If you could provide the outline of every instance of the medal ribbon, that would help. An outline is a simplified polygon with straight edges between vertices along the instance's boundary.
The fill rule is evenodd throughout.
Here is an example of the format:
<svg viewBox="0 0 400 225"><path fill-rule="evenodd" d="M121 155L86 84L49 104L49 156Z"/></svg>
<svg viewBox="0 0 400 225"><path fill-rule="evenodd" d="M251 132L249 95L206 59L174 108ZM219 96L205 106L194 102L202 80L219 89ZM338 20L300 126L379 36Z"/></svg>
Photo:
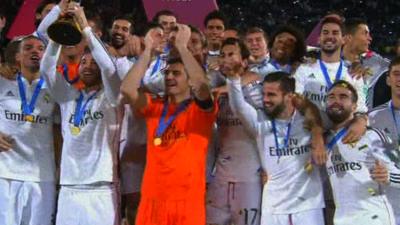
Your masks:
<svg viewBox="0 0 400 225"><path fill-rule="evenodd" d="M281 67L277 62L276 60L272 59L271 58L270 62L272 65L276 70L285 72L289 73L291 72L291 68L290 64L286 65L285 67Z"/></svg>
<svg viewBox="0 0 400 225"><path fill-rule="evenodd" d="M69 84L73 84L79 81L79 76L76 76L74 79L70 80L69 77L69 70L67 65L65 64L62 65L63 71L63 75L65 79Z"/></svg>
<svg viewBox="0 0 400 225"><path fill-rule="evenodd" d="M328 89L333 85L333 83L337 81L341 80L342 73L343 67L343 60L340 60L340 64L336 74L334 82L333 82L332 82L328 73L327 68L323 62L321 61L323 60L319 60L319 64L322 72L324 76Z"/></svg>
<svg viewBox="0 0 400 225"><path fill-rule="evenodd" d="M164 104L163 109L160 120L158 126L156 130L156 139L157 137L160 138L164 134L167 129L180 113L184 111L188 106L191 100L189 99L188 99L179 104L176 111L169 117L167 121L165 121L165 119L168 109L168 101L165 101Z"/></svg>
<svg viewBox="0 0 400 225"><path fill-rule="evenodd" d="M326 146L328 150L328 153L332 151L332 149L341 138L345 135L347 131L347 127L343 128L331 139L331 140Z"/></svg>
<svg viewBox="0 0 400 225"><path fill-rule="evenodd" d="M161 57L159 56L157 56L155 65L154 66L152 69L150 76L153 76L159 69L161 62Z"/></svg>
<svg viewBox="0 0 400 225"><path fill-rule="evenodd" d="M73 122L75 127L79 127L80 122L82 118L83 117L87 106L90 101L94 99L98 92L98 91L95 92L91 95L89 97L83 105L82 105L84 98L83 92L81 90L79 98L76 100L77 104L76 105L74 117L74 121Z"/></svg>
<svg viewBox="0 0 400 225"><path fill-rule="evenodd" d="M270 121L272 122L272 126L275 142L276 148L279 149L280 147L278 140L278 136L277 131L275 120ZM291 129L291 121L290 121L287 126L287 130L286 135L284 141L284 146L283 146L284 148L288 147L289 138Z"/></svg>
<svg viewBox="0 0 400 225"><path fill-rule="evenodd" d="M44 81L43 77L41 77L36 86L30 102L28 104L26 96L25 87L24 83L22 79L22 75L19 73L17 76L17 80L20 94L21 102L21 106L23 114L27 114L28 115L32 114L35 108L35 106L36 102L41 90L44 83Z"/></svg>

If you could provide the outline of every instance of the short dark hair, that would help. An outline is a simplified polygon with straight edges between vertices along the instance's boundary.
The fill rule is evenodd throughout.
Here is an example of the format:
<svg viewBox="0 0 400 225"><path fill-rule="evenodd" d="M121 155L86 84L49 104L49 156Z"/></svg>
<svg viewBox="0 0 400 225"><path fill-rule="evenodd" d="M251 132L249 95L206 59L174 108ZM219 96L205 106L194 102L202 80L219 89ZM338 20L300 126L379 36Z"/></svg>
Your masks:
<svg viewBox="0 0 400 225"><path fill-rule="evenodd" d="M166 61L167 64L169 65L179 63L184 64L181 58L180 57L172 56L170 57L168 57Z"/></svg>
<svg viewBox="0 0 400 225"><path fill-rule="evenodd" d="M358 97L357 90L348 82L344 80L340 80L338 81L337 81L329 88L328 93L333 89L336 87L342 87L348 89L352 94L351 98L353 103L357 103L358 99Z"/></svg>
<svg viewBox="0 0 400 225"><path fill-rule="evenodd" d="M159 23L159 18L162 16L172 16L176 18L177 18L176 13L175 15L172 11L168 10L160 10L162 11L158 11L154 16L152 20L153 23Z"/></svg>
<svg viewBox="0 0 400 225"><path fill-rule="evenodd" d="M268 35L262 28L258 27L252 27L248 29L247 30L245 34L245 36L256 33L262 33L263 36L266 42L268 43L269 37Z"/></svg>
<svg viewBox="0 0 400 225"><path fill-rule="evenodd" d="M294 36L296 39L295 49L294 50L293 55L290 59L291 62L297 62L295 61L301 62L303 57L306 53L306 47L304 35L299 29L292 25L281 25L272 36L269 42L269 47L271 48L272 47L275 40L278 35L284 33L288 33Z"/></svg>
<svg viewBox="0 0 400 225"><path fill-rule="evenodd" d="M389 70L389 75L392 70L394 66L399 65L400 65L400 56L395 57L390 63L389 68L388 72Z"/></svg>
<svg viewBox="0 0 400 225"><path fill-rule="evenodd" d="M39 41L45 45L46 47L46 43L43 40L38 37L31 34L30 35L22 36L23 37L16 39L21 42L20 43L19 46L20 46L19 50L22 46L22 43L27 40L32 39L34 39Z"/></svg>
<svg viewBox="0 0 400 225"><path fill-rule="evenodd" d="M239 47L240 48L240 52L242 57L242 59L248 59L250 57L250 53L248 49L245 45L242 40L234 38L227 38L227 39L223 41L221 48L222 49L227 45L234 45Z"/></svg>
<svg viewBox="0 0 400 225"><path fill-rule="evenodd" d="M130 33L133 34L134 30L134 21L133 17L129 14L124 14L122 15L118 15L113 18L113 23L117 20L125 20L129 22L131 24L130 29Z"/></svg>
<svg viewBox="0 0 400 225"><path fill-rule="evenodd" d="M5 62L10 65L15 65L17 64L16 59L16 55L18 52L20 48L21 40L19 39L15 39L17 40L13 40L7 44L7 45L4 52L4 62Z"/></svg>
<svg viewBox="0 0 400 225"><path fill-rule="evenodd" d="M364 20L360 18L349 18L351 19L346 19L344 27L344 31L343 33L347 35L347 34L352 35L357 31L359 25L367 25L367 22Z"/></svg>
<svg viewBox="0 0 400 225"><path fill-rule="evenodd" d="M322 32L322 28L325 24L332 23L337 25L341 28L340 29L342 32L342 34L344 29L343 22L341 20L335 17L331 16L326 16L321 22L321 28L320 33Z"/></svg>
<svg viewBox="0 0 400 225"><path fill-rule="evenodd" d="M294 93L295 91L295 78L292 77L289 73L281 71L276 71L278 72L273 72L268 74L264 77L263 84L266 83L279 82L280 86L280 89L285 93Z"/></svg>
<svg viewBox="0 0 400 225"><path fill-rule="evenodd" d="M206 15L206 16L204 20L204 26L207 27L207 25L210 20L217 19L222 21L225 27L227 26L227 20L225 16L221 11L215 10Z"/></svg>
<svg viewBox="0 0 400 225"><path fill-rule="evenodd" d="M85 14L88 21L90 20L91 22L92 20L96 27L96 28L102 31L103 31L103 22L99 14L93 11L89 10L85 10Z"/></svg>

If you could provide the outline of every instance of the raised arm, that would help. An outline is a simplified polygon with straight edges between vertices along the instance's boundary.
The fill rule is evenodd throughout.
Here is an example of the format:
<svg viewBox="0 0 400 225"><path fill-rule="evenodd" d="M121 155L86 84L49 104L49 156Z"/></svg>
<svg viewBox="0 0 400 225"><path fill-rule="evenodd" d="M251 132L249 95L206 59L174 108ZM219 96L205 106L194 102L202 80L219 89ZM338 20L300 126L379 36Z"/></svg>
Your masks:
<svg viewBox="0 0 400 225"><path fill-rule="evenodd" d="M253 137L257 137L258 131L258 117L256 109L246 102L242 91L240 75L233 73L228 76L227 83L228 88L229 104L231 109L234 114L238 116L240 120Z"/></svg>
<svg viewBox="0 0 400 225"><path fill-rule="evenodd" d="M177 48L189 77L193 92L199 106L204 109L210 109L213 107L211 89L210 85L204 70L194 57L190 51L188 50L187 45L190 39L191 33L190 28L186 25L178 24L178 31L176 35L175 43L175 47Z"/></svg>
<svg viewBox="0 0 400 225"><path fill-rule="evenodd" d="M70 100L71 96L77 91L68 84L62 76L58 75L56 68L61 49L60 45L52 41L50 41L43 56L40 66L40 74L45 78L46 84L54 99L59 103L64 102Z"/></svg>
<svg viewBox="0 0 400 225"><path fill-rule="evenodd" d="M88 24L87 20L82 7L76 6L74 10L73 10L75 18L83 30L82 33L87 42L92 54L92 55L99 67L101 72L102 82L104 87L105 95L112 105L115 106L118 104L118 97L120 92L121 80L118 75L117 71L116 66L112 60L106 49L102 43L92 31Z"/></svg>
<svg viewBox="0 0 400 225"><path fill-rule="evenodd" d="M126 99L134 110L139 110L147 106L147 101L146 97L144 93L140 88L141 81L150 63L153 51L154 48L157 44L155 40L158 40L160 35L162 35L162 31L158 28L153 28L146 34L145 41L145 49L137 62L129 71L122 83L121 92Z"/></svg>
<svg viewBox="0 0 400 225"><path fill-rule="evenodd" d="M49 40L47 30L49 27L51 25L64 13L67 8L68 4L68 0L62 0L57 4L59 5L54 6L50 12L46 15L40 23L36 31L36 35L44 42L47 44Z"/></svg>

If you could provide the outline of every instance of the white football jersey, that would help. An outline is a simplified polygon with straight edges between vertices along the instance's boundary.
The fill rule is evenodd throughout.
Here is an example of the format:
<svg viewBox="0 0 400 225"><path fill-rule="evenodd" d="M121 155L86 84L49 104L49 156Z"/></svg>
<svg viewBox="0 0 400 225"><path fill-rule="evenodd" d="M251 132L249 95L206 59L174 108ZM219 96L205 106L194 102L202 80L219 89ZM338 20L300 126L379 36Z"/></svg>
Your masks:
<svg viewBox="0 0 400 225"><path fill-rule="evenodd" d="M219 110L217 117L218 139L218 144L219 150L216 163L216 171L215 178L222 181L239 182L252 182L260 180L260 171L261 167L255 140L246 131L238 117L230 109L228 96L226 94L219 96L218 101ZM262 96L260 83L259 81L255 81L244 86L243 89L247 94L249 101L255 107L262 107ZM251 101L255 98L257 102Z"/></svg>
<svg viewBox="0 0 400 225"><path fill-rule="evenodd" d="M400 154L399 147L399 135L398 131L400 131L400 111L395 108L394 113L396 119L394 119L390 106L390 102L375 108L369 113L369 121L371 126L380 129L393 141L389 149L392 151L387 151L389 158L391 158L397 162L396 164L399 168L399 162L398 162ZM400 189L392 186L388 186L386 190L386 194L389 200L392 205L397 220L400 220ZM392 182L399 182L395 179L396 176L392 174L391 179ZM397 222L400 223L400 221Z"/></svg>
<svg viewBox="0 0 400 225"><path fill-rule="evenodd" d="M335 217L334 221L341 221L348 217L366 215L375 215L375 207L387 210L385 214L390 215L393 213L384 191L384 187L375 182L371 177L370 172L373 168L377 159L386 166L390 174L390 185L396 186L400 186L400 180L399 171L389 159L386 154L390 141L381 131L374 129L368 129L364 136L358 142L351 144L343 144L340 138L328 153L328 160L326 164L327 173L329 177L336 208ZM327 138L328 143L332 140L335 134L331 134ZM378 215L384 217L387 215Z"/></svg>
<svg viewBox="0 0 400 225"><path fill-rule="evenodd" d="M299 212L312 209L323 208L324 204L323 199L322 184L320 179L319 170L314 169L309 173L304 169L311 157L311 134L303 128L303 123L304 119L299 113L295 112L291 120L290 131L288 137L287 146L281 145L287 134L287 125L290 121L277 121L277 140L280 146L276 146L275 137L272 128L272 123L262 110L257 111L249 104L245 100L240 84L240 80L228 80L228 86L230 102L230 107L244 125L247 131L256 139L262 166L268 175L268 181L264 187L262 207L270 212L274 214L287 214Z"/></svg>
<svg viewBox="0 0 400 225"><path fill-rule="evenodd" d="M310 64L311 63L301 64L294 75L294 77L296 80L296 93L302 94L306 97L318 107L321 111L325 111L325 106L327 94L329 88L326 81L323 73L320 67L318 59L317 62ZM366 98L367 88L364 84L363 79L356 80L351 77L348 72L346 67L343 62L342 70L341 79L347 81L354 86L357 91L358 96L357 109L358 112L367 112L366 102ZM327 68L326 69L333 84L335 79L337 72L339 68L340 62L334 63L324 63Z"/></svg>
<svg viewBox="0 0 400 225"><path fill-rule="evenodd" d="M52 95L59 104L61 109L63 142L60 183L63 185L79 185L94 184L100 182L116 182L117 170L120 124L122 117L122 112L123 108L118 105L119 90L121 81L118 75L114 64L107 52L95 35L92 33L90 28L85 28L83 31L87 37L88 44L91 49L93 58L96 60L101 72L103 87L94 95L94 91L89 92L83 91L83 103L88 102L87 106L81 119L78 125L78 133L73 129L77 100L80 94L77 90L67 84L63 77L56 74L55 69L61 46L51 41L46 50L41 66L41 71L45 77ZM95 96L92 101L88 101L89 96Z"/></svg>
<svg viewBox="0 0 400 225"><path fill-rule="evenodd" d="M12 139L12 148L8 151L4 151L0 152L0 177L2 178L26 181L40 182L47 181L55 181L55 166L53 136L54 108L55 104L46 84L44 83L39 93L33 113L31 114L33 117L30 123L21 109L21 99L17 81L8 80L0 76L0 132L6 135L10 135ZM31 85L22 75L22 80L24 84L27 101L29 104L39 79L34 80Z"/></svg>

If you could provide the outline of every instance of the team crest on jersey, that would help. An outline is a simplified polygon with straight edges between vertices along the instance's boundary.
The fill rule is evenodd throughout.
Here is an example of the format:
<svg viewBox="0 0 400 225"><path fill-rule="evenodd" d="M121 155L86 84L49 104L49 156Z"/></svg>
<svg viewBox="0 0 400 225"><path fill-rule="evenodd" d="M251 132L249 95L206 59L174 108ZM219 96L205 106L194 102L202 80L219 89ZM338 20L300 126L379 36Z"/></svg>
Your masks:
<svg viewBox="0 0 400 225"><path fill-rule="evenodd" d="M315 73L310 73L312 74L308 75L308 79L309 78L315 79L316 78L314 74Z"/></svg>
<svg viewBox="0 0 400 225"><path fill-rule="evenodd" d="M355 142L354 142L347 144L351 146L351 148L355 148L356 147L358 142L357 141Z"/></svg>
<svg viewBox="0 0 400 225"><path fill-rule="evenodd" d="M48 104L50 103L50 97L51 99L50 94L46 93L43 97L44 101Z"/></svg>
<svg viewBox="0 0 400 225"><path fill-rule="evenodd" d="M15 97L15 96L11 90L9 90L6 94L7 97Z"/></svg>

